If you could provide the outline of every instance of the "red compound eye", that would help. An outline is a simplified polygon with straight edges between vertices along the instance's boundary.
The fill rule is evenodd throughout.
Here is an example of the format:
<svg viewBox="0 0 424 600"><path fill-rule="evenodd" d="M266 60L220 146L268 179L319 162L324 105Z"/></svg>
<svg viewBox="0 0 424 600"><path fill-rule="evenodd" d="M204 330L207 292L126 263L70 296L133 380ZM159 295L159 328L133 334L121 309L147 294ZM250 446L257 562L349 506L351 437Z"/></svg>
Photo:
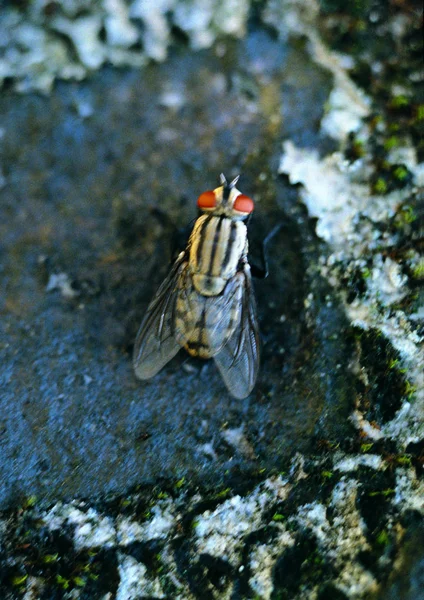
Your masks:
<svg viewBox="0 0 424 600"><path fill-rule="evenodd" d="M252 199L247 196L243 194L240 194L236 199L233 206L233 210L244 213L248 214L252 212L254 209L254 203Z"/></svg>
<svg viewBox="0 0 424 600"><path fill-rule="evenodd" d="M214 191L207 191L203 193L198 197L197 204L200 209L205 209L214 208L216 205L216 197Z"/></svg>

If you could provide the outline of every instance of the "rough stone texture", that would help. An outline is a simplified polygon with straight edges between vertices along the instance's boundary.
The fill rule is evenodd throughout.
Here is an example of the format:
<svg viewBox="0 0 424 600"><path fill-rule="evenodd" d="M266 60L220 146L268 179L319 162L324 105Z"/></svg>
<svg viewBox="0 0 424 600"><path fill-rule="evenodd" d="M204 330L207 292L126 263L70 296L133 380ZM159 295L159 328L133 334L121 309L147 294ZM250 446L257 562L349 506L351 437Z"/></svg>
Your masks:
<svg viewBox="0 0 424 600"><path fill-rule="evenodd" d="M310 437L320 417L344 431L349 409L344 403L350 380L345 378L351 353L349 337L341 345L328 339L347 323L335 305L328 320L307 326L302 305L310 289L305 266L318 258L311 227L296 224L296 196L283 184L273 181L266 162L273 152L264 146L281 137L284 126L280 115L270 142L265 111L279 109L279 102L260 110L261 97L270 94L264 72L274 72L272 93L290 84L294 69L298 74L290 87L309 109L301 135L313 144L328 81L324 73L315 77L316 89L307 83L314 70L303 51L285 49L262 30L245 41L229 49L226 57L249 72L255 61L257 73L251 80L238 67L228 66L213 53L180 56L141 72L104 71L89 82L75 87L62 83L49 98L26 96L17 103L12 93L3 98L5 156L1 232L5 289L2 346L3 381L2 408L4 459L1 464L3 503L21 493L53 498L114 491L159 477L192 479L196 475L213 486L223 480L226 469L244 472L277 466L294 451L310 446ZM213 364L193 364L185 354L153 380L142 384L133 377L130 352L144 309L168 269L171 255L173 224L185 226L196 216L195 200L199 192L214 186L221 169L232 174L244 165L241 187L257 198L257 227L251 227L257 242L278 222L284 226L271 246L269 279L256 285L265 342L260 383L249 401L237 403L228 396ZM179 95L181 106L163 106L170 90ZM78 114L78 102L89 103L93 114L87 117ZM253 100L244 89L243 78L257 86ZM324 280L315 281L323 295L331 290ZM340 365L333 374L325 365L328 360ZM300 118L297 112L284 116L289 121ZM228 435L240 429L242 436Z"/></svg>
<svg viewBox="0 0 424 600"><path fill-rule="evenodd" d="M159 2L149 11L146 2L33 3L5 8L2 69L7 84L1 96L0 231L0 592L5 599L219 598L312 599L418 598L422 588L424 489L422 484L424 421L422 330L422 259L419 246L420 194L424 181L422 131L424 104L417 91L416 40L411 12L394 6L388 11L368 4L333 18L333 5L290 1L255 4L229 2ZM143 311L168 268L176 229L193 221L197 194L214 185L221 170L231 177L242 171L241 189L256 199L250 259L259 258L261 240L277 225L282 226L269 246L269 278L255 284L263 341L263 360L258 384L248 400L232 400L212 364L195 363L182 353L149 383L134 380L130 352ZM387 35L403 49L398 63L387 55ZM148 57L165 62L137 69ZM53 80L82 78L94 72L80 84ZM42 89L48 96L15 92ZM121 70L102 66L106 62L127 66Z"/></svg>

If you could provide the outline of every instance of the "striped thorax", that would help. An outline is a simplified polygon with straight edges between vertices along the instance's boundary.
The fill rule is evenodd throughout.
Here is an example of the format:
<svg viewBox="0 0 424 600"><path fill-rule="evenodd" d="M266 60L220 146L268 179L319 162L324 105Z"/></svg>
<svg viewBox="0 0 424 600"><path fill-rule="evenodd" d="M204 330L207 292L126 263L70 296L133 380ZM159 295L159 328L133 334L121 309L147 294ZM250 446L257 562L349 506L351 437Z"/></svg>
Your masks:
<svg viewBox="0 0 424 600"><path fill-rule="evenodd" d="M234 276L241 259L247 255L247 230L245 224L241 221L237 221L223 215L218 216L210 215L202 215L196 222L190 240L189 268L192 274L193 284L198 293L207 296L216 296L222 292L228 280Z"/></svg>
<svg viewBox="0 0 424 600"><path fill-rule="evenodd" d="M243 221L253 209L253 202L235 187L238 177L230 184L222 185L214 190L203 193L198 200L198 206L205 213L197 219L189 241L189 267L195 289L204 296L216 296L222 292L228 280L234 277L242 259L246 259L248 250L247 235L247 228Z"/></svg>

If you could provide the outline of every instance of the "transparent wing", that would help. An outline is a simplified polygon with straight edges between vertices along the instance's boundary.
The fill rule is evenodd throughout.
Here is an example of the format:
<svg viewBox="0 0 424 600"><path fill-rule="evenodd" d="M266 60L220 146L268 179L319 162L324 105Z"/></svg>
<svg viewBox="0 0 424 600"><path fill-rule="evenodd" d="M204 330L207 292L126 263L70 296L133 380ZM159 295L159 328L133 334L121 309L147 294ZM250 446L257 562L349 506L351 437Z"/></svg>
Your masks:
<svg viewBox="0 0 424 600"><path fill-rule="evenodd" d="M133 365L137 377L141 379L149 379L162 369L164 365L176 355L182 344L176 340L175 321L176 303L181 280L186 267L185 254L180 253L170 272L163 282L148 308L137 335L135 342L133 358Z"/></svg>
<svg viewBox="0 0 424 600"><path fill-rule="evenodd" d="M259 333L256 312L256 305L251 281L250 270L247 265L244 271L237 276L243 278L241 309L238 314L239 320L231 337L214 358L218 368L230 393L236 398L241 399L249 395L255 384L259 366Z"/></svg>
<svg viewBox="0 0 424 600"><path fill-rule="evenodd" d="M244 274L239 274L228 282L224 294L215 297L207 298L205 309L205 334L210 350L211 356L215 356L228 341L238 326L240 320L242 297L243 299Z"/></svg>

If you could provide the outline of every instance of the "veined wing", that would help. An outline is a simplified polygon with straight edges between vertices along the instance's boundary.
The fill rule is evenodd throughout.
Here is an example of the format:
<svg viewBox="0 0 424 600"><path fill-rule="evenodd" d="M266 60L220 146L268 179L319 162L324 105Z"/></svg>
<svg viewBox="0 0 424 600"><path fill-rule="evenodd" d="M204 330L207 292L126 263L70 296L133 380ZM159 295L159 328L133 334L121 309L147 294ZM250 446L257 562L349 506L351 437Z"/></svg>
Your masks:
<svg viewBox="0 0 424 600"><path fill-rule="evenodd" d="M215 356L230 339L239 325L244 291L244 274L242 273L234 277L228 282L223 294L219 296L207 299L205 319L205 333L211 352L211 356Z"/></svg>
<svg viewBox="0 0 424 600"><path fill-rule="evenodd" d="M176 355L181 346L181 340L176 331L175 326L176 303L178 294L187 264L184 251L179 256L148 307L135 341L133 360L133 364L136 376L141 379L149 379L162 369L164 365Z"/></svg>
<svg viewBox="0 0 424 600"><path fill-rule="evenodd" d="M239 320L231 337L214 358L218 368L230 393L235 397L241 399L249 395L255 384L259 366L259 333L256 312L256 305L251 281L250 268L246 265L244 271L236 276L243 278L241 309L239 313Z"/></svg>

